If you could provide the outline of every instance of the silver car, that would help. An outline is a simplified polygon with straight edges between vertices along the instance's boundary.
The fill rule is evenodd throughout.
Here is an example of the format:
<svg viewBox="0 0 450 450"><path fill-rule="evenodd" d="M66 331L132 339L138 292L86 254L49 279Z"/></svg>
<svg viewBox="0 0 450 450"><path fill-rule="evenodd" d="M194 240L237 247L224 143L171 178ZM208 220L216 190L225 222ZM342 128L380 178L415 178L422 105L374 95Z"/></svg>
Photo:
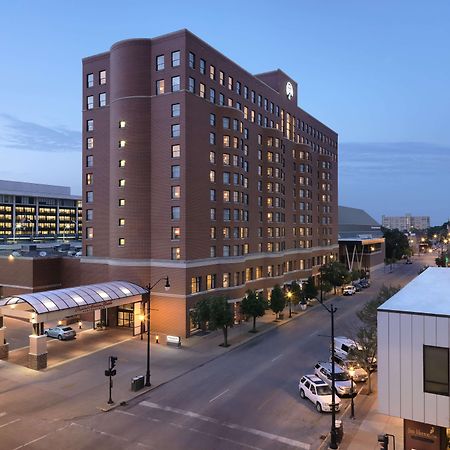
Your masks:
<svg viewBox="0 0 450 450"><path fill-rule="evenodd" d="M75 330L68 326L57 326L57 327L46 329L44 332L45 335L49 337L56 338L59 340L67 340L75 338L76 334Z"/></svg>

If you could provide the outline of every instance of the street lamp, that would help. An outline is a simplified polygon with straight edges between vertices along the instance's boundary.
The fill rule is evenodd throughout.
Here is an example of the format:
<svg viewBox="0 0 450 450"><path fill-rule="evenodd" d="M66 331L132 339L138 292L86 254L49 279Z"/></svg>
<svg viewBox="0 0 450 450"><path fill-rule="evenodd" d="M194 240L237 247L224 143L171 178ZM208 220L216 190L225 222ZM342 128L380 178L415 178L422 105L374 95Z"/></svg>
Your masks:
<svg viewBox="0 0 450 450"><path fill-rule="evenodd" d="M331 430L330 449L338 449L337 441L336 424L336 393L335 380L336 376L335 369L335 352L334 329L334 313L338 310L331 303L328 308L323 302L322 279L322 274L323 266L320 266L319 270L320 278L320 304L327 310L331 317L331 362L332 390L331 421Z"/></svg>
<svg viewBox="0 0 450 450"><path fill-rule="evenodd" d="M145 296L144 301L147 305L147 312L146 316L147 328L147 360L146 375L146 379L145 386L149 387L151 386L150 379L150 298L152 289L157 285L160 281L165 280L165 285L164 287L167 292L170 288L169 276L165 276L156 281L153 285L148 284L146 288L148 292L142 296Z"/></svg>
<svg viewBox="0 0 450 450"><path fill-rule="evenodd" d="M351 379L351 415L350 417L351 419L355 419L354 408L354 393L355 395L354 388L354 380L355 370L353 366L351 367L350 367L348 371Z"/></svg>
<svg viewBox="0 0 450 450"><path fill-rule="evenodd" d="M292 297L293 295L291 291L288 291L286 295L287 295L289 304L289 318L293 317L292 316L292 312L291 307Z"/></svg>

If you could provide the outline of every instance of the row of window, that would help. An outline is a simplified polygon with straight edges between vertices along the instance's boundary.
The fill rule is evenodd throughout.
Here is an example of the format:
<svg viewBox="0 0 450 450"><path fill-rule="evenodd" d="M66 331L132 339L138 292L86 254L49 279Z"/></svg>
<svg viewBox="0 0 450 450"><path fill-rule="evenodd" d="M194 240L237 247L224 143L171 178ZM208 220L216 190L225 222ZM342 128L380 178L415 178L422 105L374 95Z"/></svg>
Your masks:
<svg viewBox="0 0 450 450"><path fill-rule="evenodd" d="M97 77L99 86L100 85L105 85L107 81L106 76L106 70L102 70L98 72L98 76ZM89 88L94 87L94 83L95 81L94 77L94 73L88 73L86 76L86 84L87 88Z"/></svg>

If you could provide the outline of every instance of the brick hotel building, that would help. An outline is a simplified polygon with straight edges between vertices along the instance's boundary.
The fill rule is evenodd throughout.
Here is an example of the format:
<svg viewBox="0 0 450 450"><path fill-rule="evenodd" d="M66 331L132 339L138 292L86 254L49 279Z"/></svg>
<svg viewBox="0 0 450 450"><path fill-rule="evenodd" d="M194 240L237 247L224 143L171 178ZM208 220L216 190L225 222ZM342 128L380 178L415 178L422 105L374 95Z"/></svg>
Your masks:
<svg viewBox="0 0 450 450"><path fill-rule="evenodd" d="M125 279L144 286L167 274L171 282L170 292L164 292L163 283L152 291L152 330L188 337L193 330L189 313L199 299L207 295L224 295L232 302L240 301L247 289L264 289L317 275L319 266L338 254L337 233L337 145L337 134L297 106L298 84L279 69L254 76L185 29L153 39L134 39L118 42L107 52L85 58L83 62L83 214L85 220L80 275L83 283Z"/></svg>

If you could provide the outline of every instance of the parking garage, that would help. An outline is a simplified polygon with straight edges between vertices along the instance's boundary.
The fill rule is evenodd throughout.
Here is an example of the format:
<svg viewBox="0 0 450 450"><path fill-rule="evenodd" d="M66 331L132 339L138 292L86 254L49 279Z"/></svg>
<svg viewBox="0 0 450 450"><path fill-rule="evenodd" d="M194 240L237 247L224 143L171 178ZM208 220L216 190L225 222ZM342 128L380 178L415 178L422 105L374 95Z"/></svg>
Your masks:
<svg viewBox="0 0 450 450"><path fill-rule="evenodd" d="M133 283L122 281L115 281L104 283L12 296L0 300L0 359L7 359L9 354L8 333L3 317L18 319L31 324L33 332L29 337L28 367L39 370L47 367L47 337L44 333L45 324L56 322L61 323L69 323L78 322L85 318L91 321L94 327L102 327L108 325L130 328L133 335L142 333L141 321L133 319L142 313L142 295L148 294L147 290Z"/></svg>

